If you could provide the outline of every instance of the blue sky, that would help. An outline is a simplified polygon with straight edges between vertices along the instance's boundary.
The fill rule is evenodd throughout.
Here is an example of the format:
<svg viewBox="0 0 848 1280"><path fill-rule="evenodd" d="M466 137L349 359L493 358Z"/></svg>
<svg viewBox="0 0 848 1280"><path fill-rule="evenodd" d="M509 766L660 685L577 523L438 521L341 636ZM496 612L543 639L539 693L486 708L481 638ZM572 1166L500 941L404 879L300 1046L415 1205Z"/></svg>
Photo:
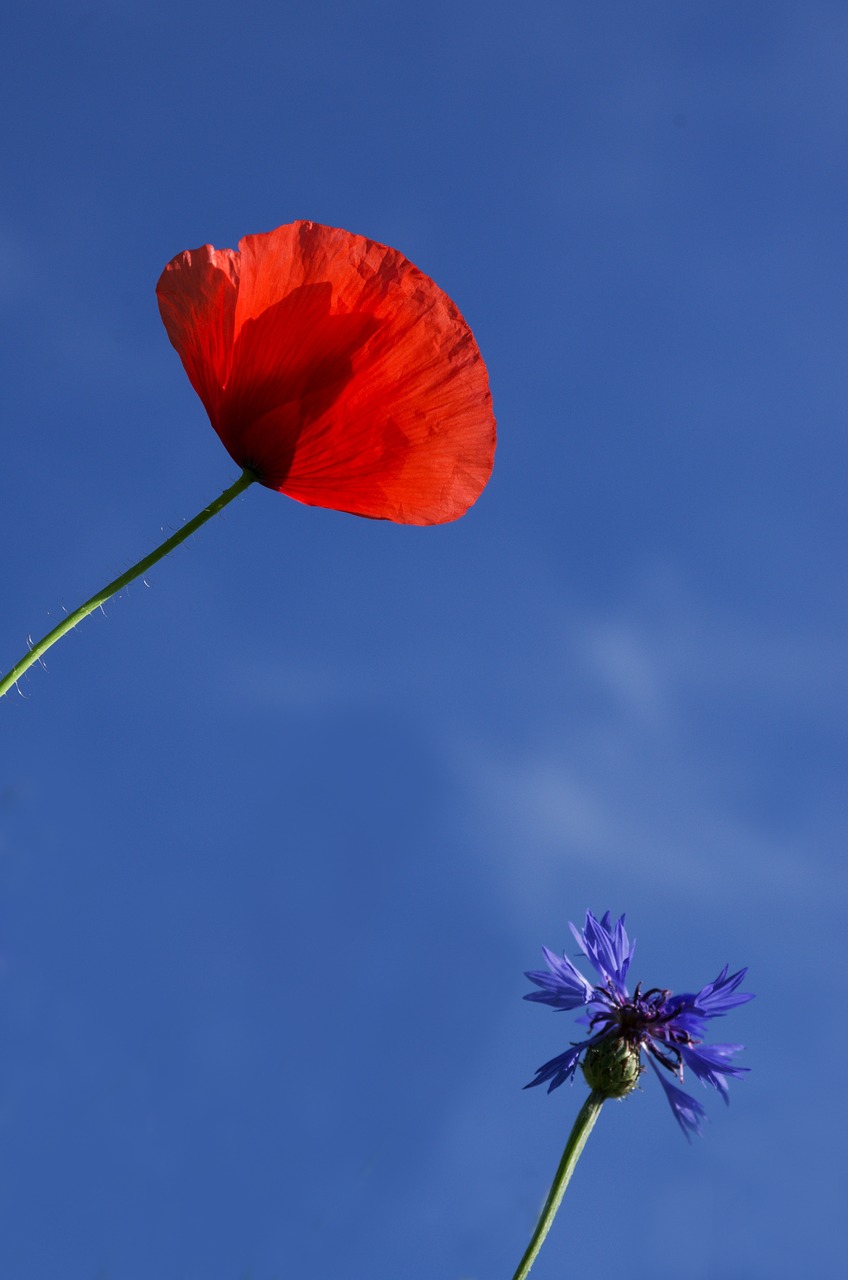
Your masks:
<svg viewBox="0 0 848 1280"><path fill-rule="evenodd" d="M629 1280L695 1279L795 1280L842 1264L844 998L846 681L845 484L848 14L840 3L429 3L206 4L106 1L20 9L0 49L2 416L3 670L59 618L236 479L159 323L153 286L173 254L309 217L396 246L453 296L474 330L489 369L500 436L494 477L475 509L452 526L413 530L304 507L258 487L59 646L0 707L0 1015L6 1047L0 1067L0 1280L268 1280L284 1276L476 1280L513 1274L582 1097L582 1085L547 1096L520 1087L575 1036L571 1019L521 1001L543 945L573 951L566 924L591 909L624 912L638 941L633 978L688 991L744 963L759 999L730 1016L721 1037L748 1045L729 1109L691 1083L710 1111L706 1139L686 1146L655 1083L604 1111L533 1275L543 1280L625 1259Z"/></svg>

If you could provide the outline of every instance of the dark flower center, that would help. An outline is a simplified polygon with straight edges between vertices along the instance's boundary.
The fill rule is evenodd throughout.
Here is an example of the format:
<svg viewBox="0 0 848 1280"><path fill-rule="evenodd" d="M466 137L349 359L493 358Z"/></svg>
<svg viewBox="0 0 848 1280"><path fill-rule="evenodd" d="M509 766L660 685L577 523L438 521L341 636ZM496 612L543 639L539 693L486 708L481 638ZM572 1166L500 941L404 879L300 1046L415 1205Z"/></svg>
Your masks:
<svg viewBox="0 0 848 1280"><path fill-rule="evenodd" d="M672 993L665 989L653 988L642 993L642 983L638 983L632 996L625 999L609 979L604 986L595 987L596 998L605 1007L590 1020L591 1028L602 1037L620 1038L634 1049L646 1051L670 1072L682 1078L682 1058L679 1045L691 1046L696 1043L687 1031L673 1024L679 1008L671 999Z"/></svg>

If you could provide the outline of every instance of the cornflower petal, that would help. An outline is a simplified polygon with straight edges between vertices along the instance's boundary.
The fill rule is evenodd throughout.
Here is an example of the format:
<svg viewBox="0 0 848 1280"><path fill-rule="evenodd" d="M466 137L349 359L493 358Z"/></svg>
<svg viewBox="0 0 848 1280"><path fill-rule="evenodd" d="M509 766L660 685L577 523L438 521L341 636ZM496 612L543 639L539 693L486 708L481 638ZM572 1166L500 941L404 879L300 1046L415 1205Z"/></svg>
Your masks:
<svg viewBox="0 0 848 1280"><path fill-rule="evenodd" d="M535 1079L524 1086L525 1089L534 1087L549 1081L547 1092L551 1092L568 1080L573 1079L582 1051L592 1042L587 1040L573 1046L564 1053L550 1060L537 1070Z"/></svg>
<svg viewBox="0 0 848 1280"><path fill-rule="evenodd" d="M727 1078L741 1079L750 1069L730 1064L730 1057L743 1049L744 1045L734 1044L712 1044L714 1045L680 1046L680 1052L684 1062L704 1084L713 1086L729 1104L729 1092Z"/></svg>
<svg viewBox="0 0 848 1280"><path fill-rule="evenodd" d="M703 1130L701 1121L706 1115L705 1109L698 1101L670 1082L651 1061L651 1065L658 1077L671 1107L672 1111L688 1141L691 1141L691 1135L702 1135Z"/></svg>
<svg viewBox="0 0 848 1280"><path fill-rule="evenodd" d="M742 969L727 978L728 964L723 969L716 979L701 990L694 998L694 1008L697 1013L707 1018L725 1015L729 1010L749 1001L754 998L753 993L743 993L735 991L746 976L747 968Z"/></svg>
<svg viewBox="0 0 848 1280"><path fill-rule="evenodd" d="M551 972L529 971L524 975L542 989L542 991L529 993L523 998L528 1000L548 1004L565 1012L587 1004L592 996L593 988L567 957L557 955L544 946L542 951Z"/></svg>
<svg viewBox="0 0 848 1280"><path fill-rule="evenodd" d="M601 921L597 920L591 911L587 911L586 920L583 930L579 930L572 924L568 925L579 946L601 977L613 983L622 995L626 995L626 976L635 948L635 942L631 945L624 928L625 915L619 918L613 930L610 926L611 920L610 913L606 912Z"/></svg>
<svg viewBox="0 0 848 1280"><path fill-rule="evenodd" d="M747 969L742 969L727 978L728 967L726 964L715 980L696 993L684 993L674 998L676 1007L675 1020L677 1024L697 1038L703 1035L706 1021L715 1017L723 1016L730 1010L754 998L753 993L741 993L736 990L746 975Z"/></svg>
<svg viewBox="0 0 848 1280"><path fill-rule="evenodd" d="M296 222L269 233L243 238L237 252L204 247L177 255L166 267L156 288L163 322L216 432L235 461L266 486L308 504L419 526L459 518L480 494L491 473L495 444L495 423L485 367L468 325L444 292L397 251L348 232L310 222Z"/></svg>

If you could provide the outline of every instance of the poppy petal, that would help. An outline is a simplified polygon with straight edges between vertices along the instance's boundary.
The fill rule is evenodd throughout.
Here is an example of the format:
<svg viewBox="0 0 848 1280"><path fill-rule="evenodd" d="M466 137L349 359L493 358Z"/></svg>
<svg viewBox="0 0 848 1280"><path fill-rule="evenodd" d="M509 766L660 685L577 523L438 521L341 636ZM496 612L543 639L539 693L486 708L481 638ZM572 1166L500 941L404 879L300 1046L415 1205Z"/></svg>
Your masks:
<svg viewBox="0 0 848 1280"><path fill-rule="evenodd" d="M238 465L249 467L263 484L306 503L410 524L430 524L456 519L477 499L491 472L495 443L495 426L486 370L470 329L448 296L397 251L342 230L301 221L240 241L238 254L209 248L178 256L166 269L159 286L160 305L168 333L224 444Z"/></svg>
<svg viewBox="0 0 848 1280"><path fill-rule="evenodd" d="M238 256L230 250L216 250L209 244L197 250L181 253L167 265L157 285L160 313L171 343L179 354L191 384L204 405L216 430L222 395L229 375L233 343L236 302L239 288Z"/></svg>

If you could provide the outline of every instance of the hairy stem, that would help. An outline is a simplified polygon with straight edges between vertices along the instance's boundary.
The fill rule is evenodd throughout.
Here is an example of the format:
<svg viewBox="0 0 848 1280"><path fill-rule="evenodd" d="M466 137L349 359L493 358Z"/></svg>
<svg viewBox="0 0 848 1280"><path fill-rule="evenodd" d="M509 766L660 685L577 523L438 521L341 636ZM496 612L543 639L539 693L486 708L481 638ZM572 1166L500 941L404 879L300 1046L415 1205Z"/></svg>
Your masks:
<svg viewBox="0 0 848 1280"><path fill-rule="evenodd" d="M48 649L89 615L135 579L143 574L219 512L248 487L257 478L246 468L240 477L216 499L151 553L107 585L65 618L36 644L28 652L0 681L0 696L5 695L16 682Z"/></svg>

